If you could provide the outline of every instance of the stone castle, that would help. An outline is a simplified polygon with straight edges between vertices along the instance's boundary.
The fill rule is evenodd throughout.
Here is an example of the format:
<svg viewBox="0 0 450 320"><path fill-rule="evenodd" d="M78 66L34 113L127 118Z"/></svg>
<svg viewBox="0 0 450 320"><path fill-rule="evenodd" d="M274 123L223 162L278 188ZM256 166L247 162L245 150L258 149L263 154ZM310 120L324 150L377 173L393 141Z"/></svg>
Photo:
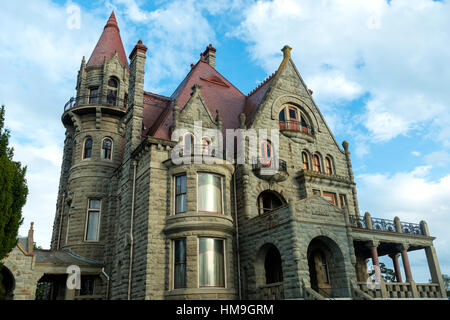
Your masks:
<svg viewBox="0 0 450 320"><path fill-rule="evenodd" d="M432 238L424 221L419 224L403 222L397 217L387 220L360 214L348 143L344 141L340 148L290 56L291 47L282 48L283 57L277 70L249 94L245 95L215 69L216 49L209 44L170 98L143 90L147 47L139 40L127 59L114 12L109 19L89 60L83 58L76 82L76 96L65 105L61 120L66 130L59 188L50 250L33 249L33 225L26 238L20 238L16 248L4 260L4 286L10 299L34 299L37 283L44 284L44 296L48 299L365 299L392 298L445 298L446 294ZM201 121L203 130L250 129L278 129L280 134L258 142L256 154L249 152L250 140L244 149L245 163L224 160L221 150L213 149L220 138L197 135L194 121ZM408 251L425 250L433 283L415 283L408 258ZM378 278L368 281L368 261L379 267L378 256L392 257L395 280L388 282ZM69 266L77 266L81 273L78 288L70 288L66 285ZM202 161L176 163L171 156L177 145L185 146L180 156L191 160L193 155L202 154ZM185 129L179 140L173 140L173 133Z"/></svg>

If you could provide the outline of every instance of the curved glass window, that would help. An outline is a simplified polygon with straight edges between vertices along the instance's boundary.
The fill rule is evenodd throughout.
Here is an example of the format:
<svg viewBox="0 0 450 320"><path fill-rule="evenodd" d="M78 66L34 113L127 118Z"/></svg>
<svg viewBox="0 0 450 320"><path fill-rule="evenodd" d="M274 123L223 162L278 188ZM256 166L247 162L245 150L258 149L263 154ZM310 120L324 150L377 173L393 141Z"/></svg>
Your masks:
<svg viewBox="0 0 450 320"><path fill-rule="evenodd" d="M201 287L224 287L225 285L224 251L224 240L219 239L203 238L199 238L199 283Z"/></svg>
<svg viewBox="0 0 450 320"><path fill-rule="evenodd" d="M222 177L214 174L206 173L198 173L198 211L203 212L222 213Z"/></svg>

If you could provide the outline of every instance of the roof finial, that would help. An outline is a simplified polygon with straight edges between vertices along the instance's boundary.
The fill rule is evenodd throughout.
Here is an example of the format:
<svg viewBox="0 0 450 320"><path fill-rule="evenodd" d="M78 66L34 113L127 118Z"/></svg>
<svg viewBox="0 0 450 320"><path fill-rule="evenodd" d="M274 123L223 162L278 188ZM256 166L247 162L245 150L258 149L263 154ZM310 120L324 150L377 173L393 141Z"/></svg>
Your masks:
<svg viewBox="0 0 450 320"><path fill-rule="evenodd" d="M290 54L292 49L290 46L286 45L282 48L281 52L282 50L283 54L283 58L285 58L283 59L290 58Z"/></svg>
<svg viewBox="0 0 450 320"><path fill-rule="evenodd" d="M108 27L114 27L118 29L119 31L119 29L115 15L114 11L113 10L108 20L106 25L105 26L105 30Z"/></svg>

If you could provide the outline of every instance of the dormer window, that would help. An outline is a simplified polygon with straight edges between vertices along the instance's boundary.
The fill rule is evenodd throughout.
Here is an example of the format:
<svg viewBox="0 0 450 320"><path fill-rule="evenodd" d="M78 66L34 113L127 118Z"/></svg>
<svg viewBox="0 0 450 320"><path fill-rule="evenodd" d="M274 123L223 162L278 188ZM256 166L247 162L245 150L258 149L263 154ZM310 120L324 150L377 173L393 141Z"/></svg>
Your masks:
<svg viewBox="0 0 450 320"><path fill-rule="evenodd" d="M107 100L107 104L112 105L116 105L117 99L118 85L118 81L114 78L110 78L108 81Z"/></svg>
<svg viewBox="0 0 450 320"><path fill-rule="evenodd" d="M279 114L280 130L288 130L301 132L306 133L312 135L313 133L312 127L310 125L306 115L298 108L294 106L287 106L281 110Z"/></svg>

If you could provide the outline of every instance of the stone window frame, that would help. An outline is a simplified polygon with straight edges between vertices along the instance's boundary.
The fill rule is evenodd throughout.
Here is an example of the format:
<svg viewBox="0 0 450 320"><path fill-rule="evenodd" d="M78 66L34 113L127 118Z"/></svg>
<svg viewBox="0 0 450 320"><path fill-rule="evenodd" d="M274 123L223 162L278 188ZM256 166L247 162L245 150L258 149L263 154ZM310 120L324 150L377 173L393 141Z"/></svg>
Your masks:
<svg viewBox="0 0 450 320"><path fill-rule="evenodd" d="M86 242L93 243L100 242L100 232L101 218L101 214L103 202L101 198L97 197L91 197L87 199L87 205L85 219L85 229L83 241ZM89 212L91 211L96 211L99 213L98 216L97 236L97 240L87 240L87 236L89 217ZM93 200L99 200L100 202L100 208L98 209L92 209L88 206L90 206L90 201Z"/></svg>
<svg viewBox="0 0 450 320"><path fill-rule="evenodd" d="M317 172L323 172L322 156L321 155L319 152L315 152L312 156L312 166L313 170L311 171ZM319 169L318 171L315 169L316 165L315 161L315 157L317 157L318 161Z"/></svg>
<svg viewBox="0 0 450 320"><path fill-rule="evenodd" d="M308 162L308 168L306 170L311 171L312 171L312 167L313 163L311 159L311 154L307 149L303 149L301 152L302 168L303 169L305 170L304 167L303 154L306 154L306 158Z"/></svg>
<svg viewBox="0 0 450 320"><path fill-rule="evenodd" d="M179 289L183 289L187 288L187 247L188 249L187 242L187 237L179 237L181 238L177 238L171 239L172 243L172 280L173 278L172 285L172 289L174 290ZM175 242L179 240L184 240L185 242L185 263L184 261L185 267L185 277L186 285L183 287L177 287L176 284L176 273L175 262L175 247L176 249Z"/></svg>
<svg viewBox="0 0 450 320"><path fill-rule="evenodd" d="M92 136L88 135L83 140L82 151L81 155L81 159L82 161L85 160L92 159L92 153L94 149L93 146L94 146L94 142ZM86 143L89 138L91 141L91 153L89 157L85 157Z"/></svg>
<svg viewBox="0 0 450 320"><path fill-rule="evenodd" d="M324 161L325 163L325 173L331 175L335 174L335 170L333 157L331 155L327 154ZM329 168L331 172L328 172L328 168L327 161L328 159L330 166L330 168Z"/></svg>
<svg viewBox="0 0 450 320"><path fill-rule="evenodd" d="M196 197L197 213L215 214L218 215L225 215L224 187L224 180L226 177L221 174L215 172L200 170L202 171L198 171L195 173L196 177ZM199 208L199 174L209 174L214 175L220 177L221 183L221 196L220 194L221 200L221 212L200 211Z"/></svg>
<svg viewBox="0 0 450 320"><path fill-rule="evenodd" d="M172 214L175 215L183 214L188 212L187 207L187 203L188 185L187 187L188 181L188 176L186 172L181 172L174 175L173 176L173 207ZM177 195L176 190L177 186L176 181L178 176L179 177L181 176L185 176L186 178L186 210L182 212L176 212L176 197Z"/></svg>
<svg viewBox="0 0 450 320"><path fill-rule="evenodd" d="M346 194L339 194L339 197L340 207L343 208L346 206L348 207L348 203L347 196ZM341 200L344 199L344 201Z"/></svg>
<svg viewBox="0 0 450 320"><path fill-rule="evenodd" d="M333 200L333 202L329 202L337 207L338 207L338 203L337 194L334 192L326 191L322 191L322 197L324 197L328 202L329 200L327 199L329 198L325 198L326 196L331 196Z"/></svg>
<svg viewBox="0 0 450 320"><path fill-rule="evenodd" d="M101 153L100 151L101 156L101 160L111 161L111 162L113 161L114 145L114 141L111 136L107 136L103 138L101 142ZM104 158L103 155L103 144L105 140L110 140L111 142L111 153L110 158Z"/></svg>
<svg viewBox="0 0 450 320"><path fill-rule="evenodd" d="M120 89L121 86L119 78L113 75L111 75L108 79L106 83L106 104L110 104L108 100L109 98L109 92L115 92L115 99L113 104L111 105L117 105L119 99ZM117 87L110 86L110 81L113 80L116 82L117 86Z"/></svg>
<svg viewBox="0 0 450 320"><path fill-rule="evenodd" d="M92 86L88 88L89 92L88 103L90 105L97 104L99 103L100 93L100 88L97 84L97 86ZM96 94L94 95L93 96L93 91L96 91Z"/></svg>
<svg viewBox="0 0 450 320"><path fill-rule="evenodd" d="M227 247L226 242L227 242L227 238L223 238L215 236L202 235L198 235L197 238L197 249L196 247L197 253L197 287L200 289L226 289L228 288L227 281L227 250L226 252ZM224 286L201 286L200 283L200 238L219 240L223 241L222 242L223 248L223 257L224 263L223 261L224 279Z"/></svg>

